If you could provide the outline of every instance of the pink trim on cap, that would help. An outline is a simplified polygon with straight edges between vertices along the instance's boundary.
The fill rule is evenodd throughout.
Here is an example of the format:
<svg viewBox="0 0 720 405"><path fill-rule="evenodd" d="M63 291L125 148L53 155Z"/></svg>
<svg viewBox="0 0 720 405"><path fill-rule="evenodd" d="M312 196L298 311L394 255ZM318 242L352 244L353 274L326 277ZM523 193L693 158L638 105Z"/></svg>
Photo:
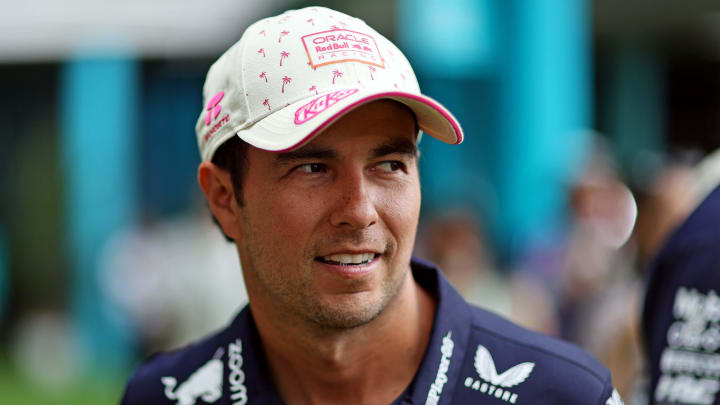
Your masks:
<svg viewBox="0 0 720 405"><path fill-rule="evenodd" d="M432 108L441 114L451 125L456 136L456 141L454 145L461 143L463 139L462 131L454 118L439 104L429 99L420 97L416 95L402 92L385 92L372 95L358 100L339 111L326 120L319 126L299 141L284 149L273 151L277 153L287 152L295 148L296 146L304 143L315 136L318 132L322 131L325 127L332 123L343 114L368 101L381 98L400 97L418 101Z"/></svg>

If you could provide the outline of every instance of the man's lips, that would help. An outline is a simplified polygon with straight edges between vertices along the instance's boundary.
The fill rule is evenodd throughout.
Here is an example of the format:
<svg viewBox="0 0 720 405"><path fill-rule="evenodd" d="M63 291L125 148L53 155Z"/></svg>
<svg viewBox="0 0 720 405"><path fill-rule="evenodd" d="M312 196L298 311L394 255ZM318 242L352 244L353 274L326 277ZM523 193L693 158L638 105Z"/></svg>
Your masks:
<svg viewBox="0 0 720 405"><path fill-rule="evenodd" d="M356 253L352 252L343 252L341 253L334 253L329 255L316 257L317 261L327 264L345 266L350 266L365 265L371 262L381 254L373 252L360 252Z"/></svg>

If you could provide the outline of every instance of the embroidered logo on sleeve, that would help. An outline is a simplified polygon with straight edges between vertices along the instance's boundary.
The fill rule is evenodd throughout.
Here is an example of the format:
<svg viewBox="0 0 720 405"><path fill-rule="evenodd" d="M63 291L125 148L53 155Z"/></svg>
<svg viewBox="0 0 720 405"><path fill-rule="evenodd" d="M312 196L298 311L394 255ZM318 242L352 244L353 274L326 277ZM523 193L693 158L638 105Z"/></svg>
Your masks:
<svg viewBox="0 0 720 405"><path fill-rule="evenodd" d="M171 400L177 400L176 405L195 405L198 398L202 399L206 403L213 403L222 397L222 388L223 364L220 358L223 352L221 347L211 360L191 374L186 381L178 385L175 377L166 376L161 378L161 382L166 387L164 392L167 398Z"/></svg>
<svg viewBox="0 0 720 405"><path fill-rule="evenodd" d="M376 42L372 36L358 32L342 29L336 29L307 35L301 38L310 62L312 68L330 64L350 61L354 61L385 68L385 65Z"/></svg>
<svg viewBox="0 0 720 405"><path fill-rule="evenodd" d="M613 391L610 398L609 397L605 403L605 405L624 405L624 403L621 397L617 391L613 389Z"/></svg>
<svg viewBox="0 0 720 405"><path fill-rule="evenodd" d="M476 380L471 377L467 377L464 383L465 387L478 391L510 403L515 404L519 395L506 389L518 385L526 380L534 369L535 363L529 362L520 363L499 374L496 369L494 361L489 351L482 345L478 345L475 357L475 368L481 380Z"/></svg>

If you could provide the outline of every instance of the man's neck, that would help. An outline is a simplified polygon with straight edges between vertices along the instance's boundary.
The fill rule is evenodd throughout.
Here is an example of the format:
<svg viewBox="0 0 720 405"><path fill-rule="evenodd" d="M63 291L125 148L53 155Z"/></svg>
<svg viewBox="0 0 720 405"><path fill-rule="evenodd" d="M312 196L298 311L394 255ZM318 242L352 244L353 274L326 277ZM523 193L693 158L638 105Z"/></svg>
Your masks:
<svg viewBox="0 0 720 405"><path fill-rule="evenodd" d="M414 281L413 276L409 273L397 297L377 318L363 326L340 332L313 330L291 322L282 324L266 323L256 319L272 378L281 397L286 403L299 404L367 404L390 403L402 393L412 380L420 364L429 341L435 312L435 299Z"/></svg>

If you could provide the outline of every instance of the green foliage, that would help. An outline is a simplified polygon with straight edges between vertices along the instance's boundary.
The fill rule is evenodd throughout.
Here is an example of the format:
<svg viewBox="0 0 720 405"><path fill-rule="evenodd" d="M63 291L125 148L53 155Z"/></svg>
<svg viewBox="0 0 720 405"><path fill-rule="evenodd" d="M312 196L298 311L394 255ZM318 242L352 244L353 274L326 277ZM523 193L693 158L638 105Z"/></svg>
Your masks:
<svg viewBox="0 0 720 405"><path fill-rule="evenodd" d="M7 364L0 364L0 404L27 405L43 404L48 405L119 405L125 381L124 376L113 379L88 379L79 381L71 386L53 387L41 386L26 379L16 370Z"/></svg>

